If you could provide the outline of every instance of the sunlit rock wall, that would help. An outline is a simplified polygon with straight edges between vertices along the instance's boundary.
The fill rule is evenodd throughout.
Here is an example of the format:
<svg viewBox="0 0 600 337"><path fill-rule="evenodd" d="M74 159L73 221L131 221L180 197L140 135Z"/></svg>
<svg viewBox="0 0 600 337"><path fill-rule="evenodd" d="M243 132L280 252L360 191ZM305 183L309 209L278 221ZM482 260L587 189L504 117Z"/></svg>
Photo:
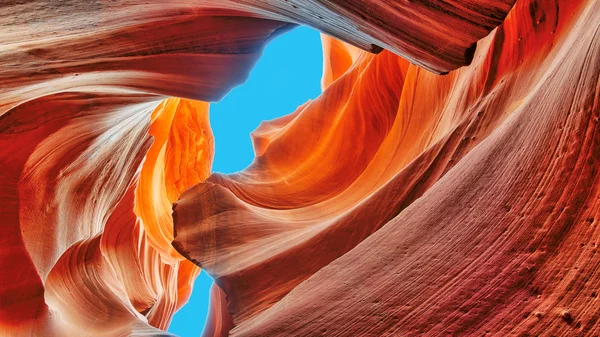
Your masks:
<svg viewBox="0 0 600 337"><path fill-rule="evenodd" d="M0 265L0 322L2 335L84 336L163 335L177 309L185 304L201 267L215 278L205 336L343 336L496 335L593 336L600 333L599 181L600 153L600 2L592 0L442 1L256 1L180 1L160 4L134 1L40 1L0 3ZM323 30L324 68L321 96L278 119L263 123L252 135L257 159L245 171L231 175L210 174L214 145L208 121L209 103L244 81L268 40L300 23Z"/></svg>

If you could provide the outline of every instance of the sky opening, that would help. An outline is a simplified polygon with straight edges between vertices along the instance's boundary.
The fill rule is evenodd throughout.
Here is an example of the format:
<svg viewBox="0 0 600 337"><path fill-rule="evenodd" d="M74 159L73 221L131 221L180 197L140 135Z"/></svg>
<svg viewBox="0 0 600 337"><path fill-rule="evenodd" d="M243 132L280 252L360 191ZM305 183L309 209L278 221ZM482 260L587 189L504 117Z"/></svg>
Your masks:
<svg viewBox="0 0 600 337"><path fill-rule="evenodd" d="M321 42L319 32L307 27L298 27L276 38L267 45L261 58L251 72L248 81L244 84L235 88L220 102L210 105L210 120L215 140L215 154L212 172L229 173L240 171L250 164L254 157L250 134L263 120L270 120L294 112L297 107L310 99L316 98L321 93L320 84L323 63ZM196 337L200 335L204 326L208 312L209 292L212 280L203 270L194 283L194 289L188 304L175 314L168 331L183 337Z"/></svg>

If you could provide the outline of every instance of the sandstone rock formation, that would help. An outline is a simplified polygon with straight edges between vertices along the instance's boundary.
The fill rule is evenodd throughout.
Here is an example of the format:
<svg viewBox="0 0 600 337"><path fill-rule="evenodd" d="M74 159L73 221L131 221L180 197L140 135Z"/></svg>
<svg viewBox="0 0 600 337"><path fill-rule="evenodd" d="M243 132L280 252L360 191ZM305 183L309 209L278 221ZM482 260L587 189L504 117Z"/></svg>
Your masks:
<svg viewBox="0 0 600 337"><path fill-rule="evenodd" d="M27 2L9 1L0 4L0 263L0 335L81 336L164 335L174 313L186 302L201 267L215 278L205 336L411 336L447 334L457 336L592 336L600 334L600 226L600 2L592 0L457 0L437 1L213 0L166 2L71 0L63 2L36 0ZM214 145L208 119L209 103L244 81L268 40L300 23L323 30L324 67L322 95L281 118L263 123L252 135L257 159L245 171L231 175L210 174Z"/></svg>

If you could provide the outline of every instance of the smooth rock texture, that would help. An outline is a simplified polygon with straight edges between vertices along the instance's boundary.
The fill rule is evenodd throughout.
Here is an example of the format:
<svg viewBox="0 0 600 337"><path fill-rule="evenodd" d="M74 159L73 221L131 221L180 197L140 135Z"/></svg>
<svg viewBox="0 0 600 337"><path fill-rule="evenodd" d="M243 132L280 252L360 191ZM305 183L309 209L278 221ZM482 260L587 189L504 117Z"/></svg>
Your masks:
<svg viewBox="0 0 600 337"><path fill-rule="evenodd" d="M482 336L594 336L600 334L599 178L600 160L600 2L592 0L445 1L205 0L168 2L65 0L4 1L0 3L0 270L0 336L162 336L175 312L186 303L201 267L215 278L205 336ZM211 174L213 140L208 118L210 104L244 81L268 40L300 23L323 30L324 69L321 95L276 120L264 122L252 135L256 159L245 171L230 175Z"/></svg>
<svg viewBox="0 0 600 337"><path fill-rule="evenodd" d="M457 335L598 335L600 306L596 298L600 285L598 247L598 181L600 93L600 3L547 2L519 1L503 25L479 43L473 64L442 77L431 74L386 51L374 56L325 37L326 65L323 94L291 115L263 124L254 134L257 160L242 173L227 176L215 175L184 193L173 209L176 232L175 247L215 277L216 283L226 292L233 325L232 336L409 336L446 334Z"/></svg>

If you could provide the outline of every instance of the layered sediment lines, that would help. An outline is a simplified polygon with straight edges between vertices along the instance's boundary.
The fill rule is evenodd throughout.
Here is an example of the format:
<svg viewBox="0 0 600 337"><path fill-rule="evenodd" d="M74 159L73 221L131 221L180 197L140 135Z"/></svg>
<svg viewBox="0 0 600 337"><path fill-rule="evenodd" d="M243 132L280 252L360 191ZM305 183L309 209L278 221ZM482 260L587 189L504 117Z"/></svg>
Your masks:
<svg viewBox="0 0 600 337"><path fill-rule="evenodd" d="M293 114L262 125L253 135L257 154L254 163L241 173L225 176L216 174L184 193L174 207L177 249L210 273L227 296L234 336L409 336L446 334L457 335L598 335L600 308L597 298L600 282L598 211L600 82L600 4L596 2L557 2L519 1L504 23L488 37L480 41L472 64L441 77L428 72L387 51L374 55L325 37L324 93Z"/></svg>
<svg viewBox="0 0 600 337"><path fill-rule="evenodd" d="M164 335L174 313L186 303L201 267L215 278L205 336L323 336L512 335L595 335L600 333L599 183L600 155L600 2L583 0L413 1L228 1L180 1L166 4L73 0L61 2L39 0L0 3L0 268L0 335L89 336ZM209 104L243 82L267 41L298 24L308 24L323 31L324 60L323 93L288 115L262 124L252 135L257 159L245 171L231 175L211 174L213 140L208 119Z"/></svg>

